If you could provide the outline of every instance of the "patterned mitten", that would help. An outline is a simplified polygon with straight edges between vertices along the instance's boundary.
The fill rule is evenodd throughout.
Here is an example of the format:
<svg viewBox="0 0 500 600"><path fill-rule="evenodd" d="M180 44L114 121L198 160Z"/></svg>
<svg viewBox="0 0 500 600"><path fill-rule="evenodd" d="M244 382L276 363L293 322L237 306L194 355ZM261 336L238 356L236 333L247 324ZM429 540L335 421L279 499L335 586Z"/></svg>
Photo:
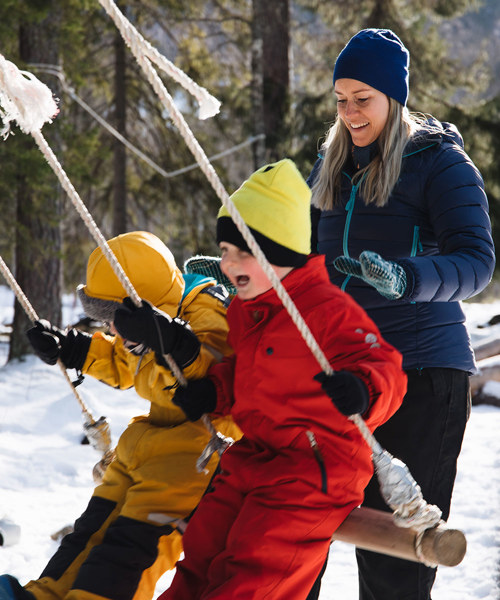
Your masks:
<svg viewBox="0 0 500 600"><path fill-rule="evenodd" d="M348 257L342 256L337 257L333 262L336 269L341 272L350 275L358 277L374 287L382 296L392 300L400 298L405 293L407 282L407 277L404 268L396 262L384 260L381 256L374 252L370 251L365 251L360 254L359 261Z"/></svg>

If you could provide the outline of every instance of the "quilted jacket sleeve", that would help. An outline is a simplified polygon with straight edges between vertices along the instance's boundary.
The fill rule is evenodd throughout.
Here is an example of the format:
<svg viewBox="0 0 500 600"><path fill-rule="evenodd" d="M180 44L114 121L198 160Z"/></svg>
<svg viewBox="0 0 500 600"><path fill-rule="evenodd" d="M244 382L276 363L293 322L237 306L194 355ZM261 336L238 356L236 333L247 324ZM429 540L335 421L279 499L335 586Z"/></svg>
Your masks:
<svg viewBox="0 0 500 600"><path fill-rule="evenodd" d="M429 219L433 226L440 254L402 259L397 261L404 266L409 276L409 282L405 296L407 300L421 302L447 302L467 299L483 290L490 281L495 265L495 256L488 213L488 204L481 175L470 159L461 147L452 143L443 143L432 163L424 191Z"/></svg>

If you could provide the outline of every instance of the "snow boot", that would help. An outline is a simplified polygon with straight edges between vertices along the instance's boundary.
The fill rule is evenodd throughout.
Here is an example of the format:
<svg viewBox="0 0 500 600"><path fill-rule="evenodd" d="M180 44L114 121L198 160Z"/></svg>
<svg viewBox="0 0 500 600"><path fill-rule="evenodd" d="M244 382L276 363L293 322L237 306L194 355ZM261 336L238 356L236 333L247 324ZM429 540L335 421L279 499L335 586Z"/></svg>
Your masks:
<svg viewBox="0 0 500 600"><path fill-rule="evenodd" d="M0 600L36 600L35 596L24 588L15 577L8 575L0 575Z"/></svg>

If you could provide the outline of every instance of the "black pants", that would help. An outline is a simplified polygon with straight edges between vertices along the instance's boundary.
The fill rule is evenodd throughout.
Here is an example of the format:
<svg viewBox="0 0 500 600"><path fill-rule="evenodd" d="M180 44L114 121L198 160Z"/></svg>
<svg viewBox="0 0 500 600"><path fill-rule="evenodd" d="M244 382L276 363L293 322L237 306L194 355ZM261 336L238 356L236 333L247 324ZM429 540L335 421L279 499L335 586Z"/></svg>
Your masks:
<svg viewBox="0 0 500 600"><path fill-rule="evenodd" d="M424 499L430 504L436 504L442 511L444 521L448 518L453 487L456 475L456 463L461 447L466 424L470 414L470 391L467 373L455 369L430 368L408 371L408 390L401 407L391 419L375 431L375 436L381 446L405 463L422 490ZM356 549L358 565L360 600L430 600L431 589L435 579L436 570L415 562L398 559L382 554ZM362 505L391 512L380 495L378 477L374 475L365 492L365 501ZM306 600L315 600L319 598L321 579L327 564L326 560L323 569Z"/></svg>
<svg viewBox="0 0 500 600"><path fill-rule="evenodd" d="M461 447L466 424L470 414L470 392L468 374L455 369L430 368L408 371L408 390L401 407L391 419L375 431L375 436L383 448L404 462L421 488L424 499L430 504L436 504L442 511L444 521L448 518L453 487L456 475L456 463ZM415 562L402 560L385 555L357 549L356 554L358 565L360 600L430 600L432 587L437 571ZM379 483L375 475L366 488L364 506L389 511L379 492Z"/></svg>

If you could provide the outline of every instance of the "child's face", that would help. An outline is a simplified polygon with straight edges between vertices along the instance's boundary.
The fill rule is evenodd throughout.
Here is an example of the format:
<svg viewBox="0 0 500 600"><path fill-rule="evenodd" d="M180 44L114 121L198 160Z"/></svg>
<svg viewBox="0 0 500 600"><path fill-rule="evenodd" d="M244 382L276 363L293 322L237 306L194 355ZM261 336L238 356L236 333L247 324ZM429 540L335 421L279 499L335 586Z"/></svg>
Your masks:
<svg viewBox="0 0 500 600"><path fill-rule="evenodd" d="M221 268L223 272L230 280L237 289L237 294L241 300L250 300L271 289L272 285L256 259L253 255L228 242L221 242L219 246L221 250ZM288 274L293 268L271 265L280 280Z"/></svg>

